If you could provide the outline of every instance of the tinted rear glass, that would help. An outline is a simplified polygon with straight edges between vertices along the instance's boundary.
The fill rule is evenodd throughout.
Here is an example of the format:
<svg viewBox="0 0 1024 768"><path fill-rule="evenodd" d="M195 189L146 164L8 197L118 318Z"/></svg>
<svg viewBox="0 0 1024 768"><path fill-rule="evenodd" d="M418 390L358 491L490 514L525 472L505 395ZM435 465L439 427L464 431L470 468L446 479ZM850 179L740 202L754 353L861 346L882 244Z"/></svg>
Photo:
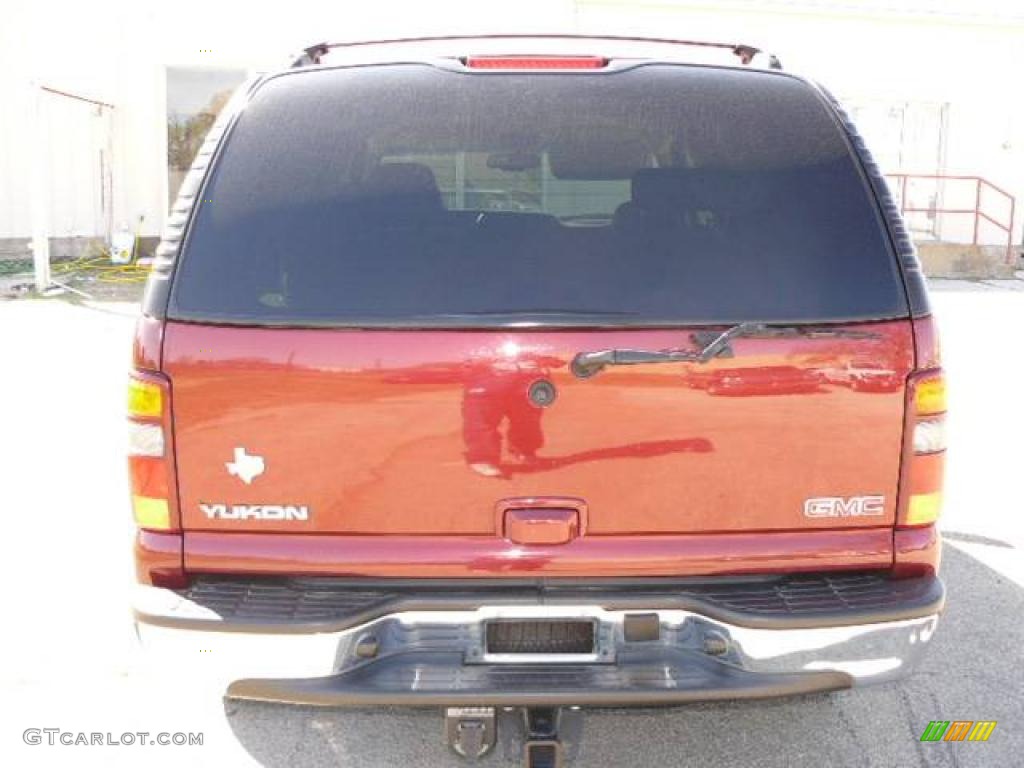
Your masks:
<svg viewBox="0 0 1024 768"><path fill-rule="evenodd" d="M172 291L171 315L178 318L261 323L462 325L531 317L566 324L601 322L655 324L868 319L906 315L905 296L875 206L831 114L808 85L783 75L653 64L605 74L466 74L421 64L301 72L273 78L259 89L227 140L200 202Z"/></svg>

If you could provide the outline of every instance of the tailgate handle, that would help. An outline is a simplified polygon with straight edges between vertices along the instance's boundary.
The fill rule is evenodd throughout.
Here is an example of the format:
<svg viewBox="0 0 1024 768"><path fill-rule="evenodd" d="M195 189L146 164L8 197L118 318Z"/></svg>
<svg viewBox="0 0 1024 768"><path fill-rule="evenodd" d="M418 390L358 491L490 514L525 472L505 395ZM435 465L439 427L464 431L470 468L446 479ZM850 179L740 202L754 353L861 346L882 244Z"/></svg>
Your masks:
<svg viewBox="0 0 1024 768"><path fill-rule="evenodd" d="M507 499L498 503L498 530L505 538L514 543L526 545L554 545L567 543L583 534L586 521L586 505L582 500L569 498L530 498L526 499Z"/></svg>
<svg viewBox="0 0 1024 768"><path fill-rule="evenodd" d="M564 509L510 509L506 511L504 523L504 537L517 544L550 545L567 543L578 536L579 526L579 518L576 510Z"/></svg>

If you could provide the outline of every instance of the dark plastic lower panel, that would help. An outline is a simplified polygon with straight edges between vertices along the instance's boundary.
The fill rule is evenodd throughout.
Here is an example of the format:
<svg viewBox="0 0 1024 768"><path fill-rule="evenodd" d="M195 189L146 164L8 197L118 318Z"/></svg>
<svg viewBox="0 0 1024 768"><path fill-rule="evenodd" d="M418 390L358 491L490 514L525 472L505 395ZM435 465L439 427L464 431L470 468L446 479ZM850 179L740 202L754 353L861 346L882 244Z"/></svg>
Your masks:
<svg viewBox="0 0 1024 768"><path fill-rule="evenodd" d="M513 605L598 605L608 610L688 610L735 626L775 629L852 626L910 619L940 613L944 604L944 586L935 575L896 580L879 573L855 573L805 574L765 579L723 579L692 583L663 580L622 581L590 585L577 581L499 586L461 581L388 584L323 578L281 579L235 576L198 576L180 596L218 615L219 620L213 621L136 612L138 621L159 626L213 631L299 634L342 631L400 611L473 610L482 606Z"/></svg>
<svg viewBox="0 0 1024 768"><path fill-rule="evenodd" d="M621 655L616 664L563 664L465 665L459 653L413 652L387 657L337 675L306 679L246 679L233 682L226 693L229 698L263 702L328 707L399 706L628 706L663 705L716 700L756 699L840 690L851 687L852 679L843 672L829 671L776 674L750 672L701 654L674 649L660 649Z"/></svg>

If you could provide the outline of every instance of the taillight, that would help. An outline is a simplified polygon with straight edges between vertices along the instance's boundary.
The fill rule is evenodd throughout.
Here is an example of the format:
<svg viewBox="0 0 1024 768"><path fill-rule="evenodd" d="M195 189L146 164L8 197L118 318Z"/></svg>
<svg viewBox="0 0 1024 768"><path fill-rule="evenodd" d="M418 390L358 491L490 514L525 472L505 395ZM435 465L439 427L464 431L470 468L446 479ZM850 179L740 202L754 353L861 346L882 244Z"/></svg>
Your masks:
<svg viewBox="0 0 1024 768"><path fill-rule="evenodd" d="M946 443L946 388L944 372L940 369L931 369L913 375L908 382L907 444L904 456L905 464L901 487L900 509L897 518L897 526L923 526L935 524L941 509Z"/></svg>
<svg viewBox="0 0 1024 768"><path fill-rule="evenodd" d="M520 70L578 70L599 69L606 66L607 60L601 57L587 56L472 56L465 59L465 67L479 69Z"/></svg>
<svg viewBox="0 0 1024 768"><path fill-rule="evenodd" d="M136 371L131 374L128 387L128 450L133 516L137 526L145 530L168 531L177 529L177 512L173 494L173 466L169 438L169 407L170 389L167 380L160 374Z"/></svg>

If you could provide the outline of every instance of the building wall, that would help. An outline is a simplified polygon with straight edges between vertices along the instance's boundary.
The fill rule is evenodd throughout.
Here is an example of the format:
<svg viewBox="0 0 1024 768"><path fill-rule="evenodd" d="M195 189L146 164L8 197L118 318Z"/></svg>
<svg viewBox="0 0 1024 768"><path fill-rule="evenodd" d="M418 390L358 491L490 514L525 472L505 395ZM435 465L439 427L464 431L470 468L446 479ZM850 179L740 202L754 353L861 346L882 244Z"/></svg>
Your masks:
<svg viewBox="0 0 1024 768"><path fill-rule="evenodd" d="M36 135L32 83L52 86L114 104L106 129L81 105L52 106L49 163L53 233L86 229L98 187L86 164L67 159L70 148L107 142L112 151L110 221L152 236L159 233L167 207L166 67L227 67L258 70L280 66L290 52L317 40L451 33L557 31L668 36L751 42L779 52L787 69L810 73L863 115L903 109L928 122L930 114L941 114L941 148L918 153L922 140L907 140L895 151L888 119L863 121L869 142L913 166L885 170L982 175L1024 199L1024 103L1008 84L1024 44L1024 8L982 0L946 3L938 14L926 0L847 0L843 2L762 0L521 0L515 4L441 0L430 2L355 4L318 0L303 4L300 14L289 4L242 15L236 5L183 0L161 5L112 0L84 3L14 0L0 29L0 92L7 108L0 112L0 239L28 237L31 231L31 144ZM953 240L971 239L973 222L947 217L935 223L926 218L916 224ZM919 202L937 196L947 202L963 192L949 187L913 189ZM999 242L999 231L982 227L983 241ZM1023 213L1019 214L1015 242L1020 242Z"/></svg>

